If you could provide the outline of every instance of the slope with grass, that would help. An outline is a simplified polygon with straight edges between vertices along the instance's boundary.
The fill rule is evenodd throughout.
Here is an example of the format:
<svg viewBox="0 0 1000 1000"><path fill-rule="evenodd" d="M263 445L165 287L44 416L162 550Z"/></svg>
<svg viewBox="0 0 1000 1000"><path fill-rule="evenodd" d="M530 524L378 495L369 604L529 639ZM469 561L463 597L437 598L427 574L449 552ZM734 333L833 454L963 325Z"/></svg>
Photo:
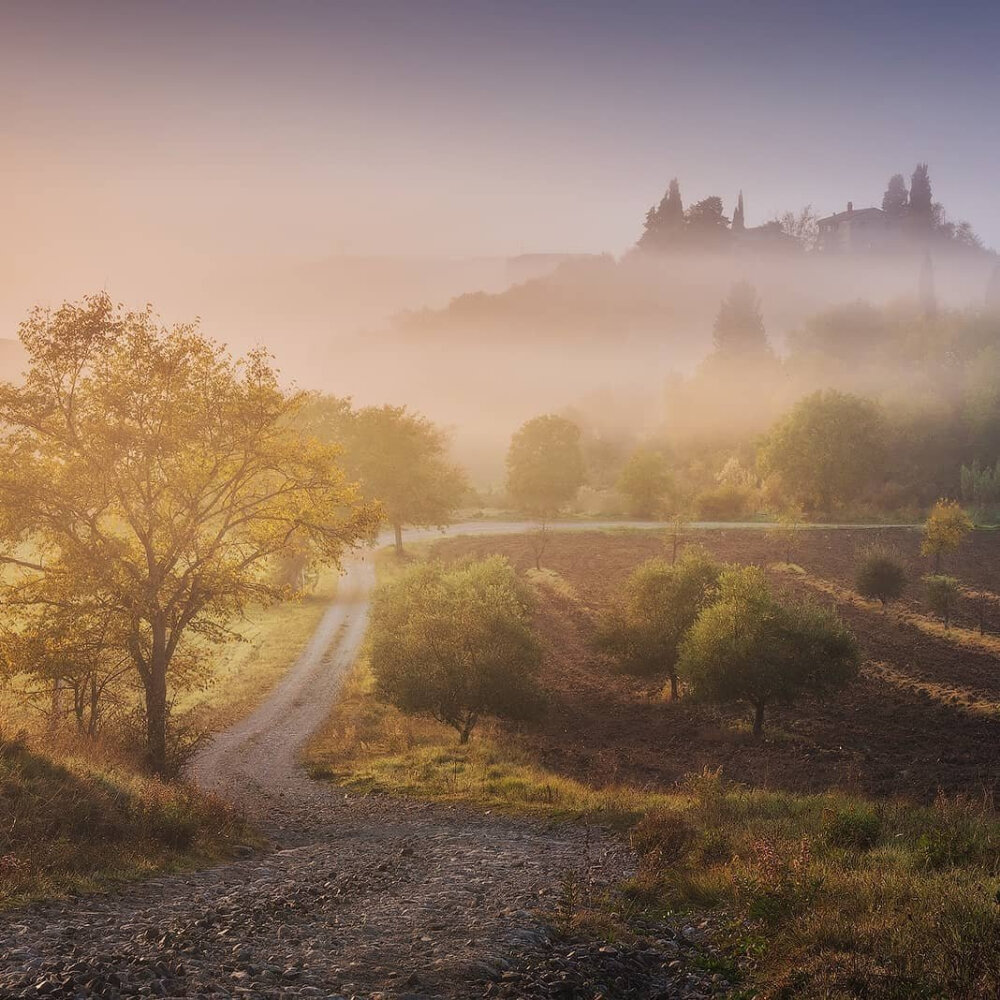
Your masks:
<svg viewBox="0 0 1000 1000"><path fill-rule="evenodd" d="M64 752L55 758L20 741L0 742L0 910L34 899L103 888L157 871L185 869L215 861L231 853L235 846L253 843L253 836L241 819L221 802L182 785L170 785L139 775L119 761L95 759L94 752Z"/></svg>
<svg viewBox="0 0 1000 1000"><path fill-rule="evenodd" d="M164 784L141 774L130 751L123 718L113 718L101 738L93 742L50 727L41 703L28 709L15 682L4 691L3 731L21 734L21 739L0 743L0 908L31 899L105 887L160 871L196 867L230 855L234 847L258 840L239 813L188 784ZM321 576L315 591L272 607L251 609L237 628L243 640L206 650L207 666L198 687L180 693L173 711L198 733L227 728L263 701L299 656L337 592L338 572L332 569Z"/></svg>
<svg viewBox="0 0 1000 1000"><path fill-rule="evenodd" d="M746 996L801 998L994 997L1000 989L1000 828L988 790L1000 731L996 719L977 718L898 680L913 644L897 647L891 666L874 661L841 703L809 702L777 713L763 745L752 744L741 711L662 701L655 687L614 672L590 648L595 612L636 564L663 545L651 534L593 534L553 537L543 573L534 572L528 541L515 537L448 539L428 548L431 556L458 559L500 551L520 567L536 589L536 629L546 649L542 678L549 698L545 716L527 726L483 725L466 748L458 745L453 732L431 721L407 717L373 699L371 677L362 657L326 725L305 751L313 773L355 791L414 797L560 821L570 818L626 831L641 858L639 874L626 885L626 903L613 896L580 896L567 923L575 930L628 938L654 919L687 917L695 927L708 921L717 947L711 967L742 987ZM728 532L702 537L721 559L771 562L762 534Z"/></svg>

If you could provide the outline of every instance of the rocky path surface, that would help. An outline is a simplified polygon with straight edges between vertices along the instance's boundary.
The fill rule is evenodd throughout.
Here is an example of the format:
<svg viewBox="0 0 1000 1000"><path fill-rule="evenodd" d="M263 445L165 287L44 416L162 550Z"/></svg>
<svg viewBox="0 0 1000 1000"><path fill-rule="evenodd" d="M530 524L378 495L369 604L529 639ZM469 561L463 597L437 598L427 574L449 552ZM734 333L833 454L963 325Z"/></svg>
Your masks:
<svg viewBox="0 0 1000 1000"><path fill-rule="evenodd" d="M720 993L725 985L692 970L685 956L698 947L698 928L657 929L642 947L573 946L553 941L544 919L569 892L590 891L628 875L634 862L624 845L575 826L553 828L428 804L345 795L341 789L307 779L296 760L303 743L326 716L363 637L374 573L370 558L351 562L337 596L305 651L267 701L248 718L217 738L194 763L193 779L243 807L268 833L274 848L204 872L155 878L117 893L37 906L5 915L0 930L0 997L256 997L471 998L475 997L692 998Z"/></svg>

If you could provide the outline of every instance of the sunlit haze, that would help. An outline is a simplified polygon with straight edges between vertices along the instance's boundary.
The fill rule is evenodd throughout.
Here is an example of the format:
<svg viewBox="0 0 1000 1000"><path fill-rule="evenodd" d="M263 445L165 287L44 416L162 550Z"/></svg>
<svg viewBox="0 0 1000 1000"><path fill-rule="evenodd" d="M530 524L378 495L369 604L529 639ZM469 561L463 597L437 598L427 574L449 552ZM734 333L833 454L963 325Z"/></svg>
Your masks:
<svg viewBox="0 0 1000 1000"><path fill-rule="evenodd" d="M0 255L0 322L8 338L33 304L53 304L102 288L126 303L152 302L168 323L200 316L207 333L240 349L263 342L297 383L372 400L386 395L427 408L450 425L463 422L463 404L416 374L403 349L358 335L398 328L396 317L408 310L443 307L457 294L502 289L545 271L545 264L511 265L521 254L623 254L636 242L646 210L659 201L670 177L680 177L685 206L717 193L729 217L742 190L748 227L810 204L817 215L879 205L887 176L929 161L935 192L953 221L969 219L987 246L1000 242L1000 203L992 196L1000 139L994 105L1000 74L993 52L1000 16L993 5L829 3L440 3L95 2L3 3L0 37L0 108L4 122L0 207L5 237ZM705 271L677 290L671 317L625 319L630 335L657 339L652 365L618 356L616 338L586 349L555 396L564 404L612 379L627 384L691 365L704 351L718 299L732 280L749 276L758 282L771 336L778 346L811 309L871 293L871 268L840 285L826 272L803 288L746 260ZM532 378L497 405L517 418L536 408ZM548 339L548 306L520 322L516 333L534 344ZM918 264L910 261L881 289L890 297L910 291ZM458 349L496 339L467 321ZM979 296L986 271L979 269L956 297ZM603 377L594 379L579 367L591 355ZM548 349L556 359L566 350L566 330ZM941 295L953 288L942 271Z"/></svg>

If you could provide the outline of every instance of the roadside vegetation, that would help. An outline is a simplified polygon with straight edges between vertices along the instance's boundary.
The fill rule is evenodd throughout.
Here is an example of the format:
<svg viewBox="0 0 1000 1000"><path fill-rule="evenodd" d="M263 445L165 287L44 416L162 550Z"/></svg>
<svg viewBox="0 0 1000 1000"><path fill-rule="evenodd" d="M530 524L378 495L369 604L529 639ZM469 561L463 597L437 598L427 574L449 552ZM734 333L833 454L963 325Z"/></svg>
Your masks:
<svg viewBox="0 0 1000 1000"><path fill-rule="evenodd" d="M0 421L5 427L0 495L0 593L0 906L50 894L105 886L120 879L220 859L255 837L230 810L177 779L207 734L234 721L261 701L304 646L336 588L337 563L351 545L366 540L378 523L380 508L361 499L339 465L339 449L302 436L295 419L309 398L283 390L265 353L235 360L191 325L164 329L150 309L129 312L102 294L54 310L36 309L19 330L28 365L23 383L0 385Z"/></svg>
<svg viewBox="0 0 1000 1000"><path fill-rule="evenodd" d="M257 838L240 817L222 803L178 783L169 784L137 772L133 766L91 744L38 749L32 739L2 740L0 747L0 910L36 899L95 890L163 870L181 870L231 857L234 849L256 846Z"/></svg>
<svg viewBox="0 0 1000 1000"><path fill-rule="evenodd" d="M586 822L628 835L640 858L639 874L615 894L575 891L573 906L559 917L570 932L628 938L650 920L709 916L723 973L749 996L824 998L989 997L1000 987L1000 907L1000 828L990 795L970 784L968 793L936 794L933 785L924 804L907 795L876 797L831 786L808 792L727 778L720 767L699 767L670 780L632 782L566 766L547 737L546 720L484 720L463 744L453 729L426 714L405 713L382 698L368 657L358 663L334 712L305 754L312 773L361 793L403 795L558 821ZM644 582L672 588L697 565L700 595L678 645L649 630L657 620L633 619L634 642L617 646L622 665L637 670L616 674L599 642L590 670L606 672L605 712L595 703L593 718L610 715L621 690L648 691L651 678L665 685L660 701L622 705L622 737L635 738L658 711L668 729L697 707L697 695L752 700L758 680L777 702L805 696L802 708L783 708L773 727L733 729L729 740L745 754L765 751L777 762L796 748L787 713L810 714L816 693L832 703L861 680L858 663L865 651L830 611L780 588L789 573L731 566L722 572L709 554L682 547L676 566L641 559L658 544L670 552L670 536L614 534L551 541L549 569L534 570L534 548L525 538L453 539L426 548L434 564L469 568L468 558L503 551L535 592L533 619L539 639L550 632L538 678L547 696L544 713L562 711L563 689L551 687L569 646L555 619L537 617L544 606L595 639L610 627L625 629L625 605L609 603L616 594L642 595ZM581 719L582 738L603 760L628 754L627 744L607 744L608 728L591 728ZM762 647L745 663L731 654L732 622L746 619L735 633ZM749 550L765 553L776 545L764 532L747 532L716 543L745 539ZM632 552L610 572L592 553ZM850 598L855 562L844 559L842 592ZM678 701L670 701L670 665L678 660ZM799 556L828 551L804 539ZM394 588L415 571L413 566L391 576ZM872 620L884 631L896 621L879 613ZM721 671L706 688L700 669ZM661 745L659 753L667 765L674 748ZM602 697L589 689L578 691L580 699ZM715 539L702 531L697 541L710 546ZM614 676L639 687L614 687ZM399 566L380 556L380 568ZM701 714L702 733L713 716ZM567 678L582 679L577 665ZM652 600L653 609L675 605Z"/></svg>

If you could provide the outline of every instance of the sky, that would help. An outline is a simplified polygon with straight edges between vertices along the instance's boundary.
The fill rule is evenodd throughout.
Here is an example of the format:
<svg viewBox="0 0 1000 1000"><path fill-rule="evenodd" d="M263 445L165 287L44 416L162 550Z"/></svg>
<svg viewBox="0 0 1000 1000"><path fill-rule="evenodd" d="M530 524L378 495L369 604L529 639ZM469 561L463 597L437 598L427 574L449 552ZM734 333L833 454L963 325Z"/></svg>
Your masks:
<svg viewBox="0 0 1000 1000"><path fill-rule="evenodd" d="M677 175L686 202L719 193L729 209L742 188L749 225L809 203L822 213L879 203L888 175L928 160L935 194L953 219L970 219L989 245L1000 246L1000 200L995 196L1000 127L994 104L1000 89L1000 6L994 3L732 2L381 0L234 0L147 2L0 0L0 221L0 286L58 287L226 260L319 259L336 254L469 257L555 251L620 253L635 240L645 211Z"/></svg>

